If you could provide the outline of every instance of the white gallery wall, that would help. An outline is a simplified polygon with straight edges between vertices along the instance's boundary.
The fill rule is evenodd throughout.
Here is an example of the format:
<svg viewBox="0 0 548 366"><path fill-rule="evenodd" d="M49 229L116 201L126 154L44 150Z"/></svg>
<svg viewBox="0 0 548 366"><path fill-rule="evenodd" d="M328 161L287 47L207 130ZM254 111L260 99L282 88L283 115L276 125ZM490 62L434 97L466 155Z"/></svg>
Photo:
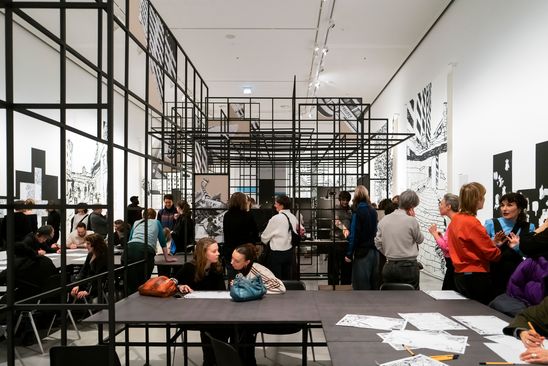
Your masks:
<svg viewBox="0 0 548 366"><path fill-rule="evenodd" d="M548 140L548 110L546 106L548 99L548 1L540 0L456 0L451 6L396 76L372 106L373 114L396 120L400 132L406 132L407 119L406 104L430 82L442 75L447 75L448 115L448 190L457 193L461 184L470 181L477 181L485 185L488 191L484 210L477 214L481 221L492 216L492 197L493 155L513 150L513 191L535 187L535 144ZM407 188L406 145L402 144L396 151L394 191L400 192Z"/></svg>

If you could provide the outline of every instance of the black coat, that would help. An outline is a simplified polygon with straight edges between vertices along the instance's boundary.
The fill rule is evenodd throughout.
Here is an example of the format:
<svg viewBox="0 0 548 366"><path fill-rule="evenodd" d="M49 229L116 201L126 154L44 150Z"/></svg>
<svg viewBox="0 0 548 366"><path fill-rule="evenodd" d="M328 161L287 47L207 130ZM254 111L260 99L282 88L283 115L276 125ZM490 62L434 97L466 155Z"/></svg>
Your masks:
<svg viewBox="0 0 548 366"><path fill-rule="evenodd" d="M47 225L53 226L54 230L54 237L48 242L52 243L56 243L59 240L60 232L61 217L58 211L54 210L48 212L47 223Z"/></svg>
<svg viewBox="0 0 548 366"><path fill-rule="evenodd" d="M196 265L192 262L188 262L183 265L180 271L175 275L179 285L188 285L192 290L205 291L221 291L226 290L225 282L223 273L212 270L208 271L205 276L201 281L197 282L195 281Z"/></svg>
<svg viewBox="0 0 548 366"><path fill-rule="evenodd" d="M224 243L224 247L232 250L242 244L251 243L255 243L259 241L258 229L254 219L250 212L237 209L229 209L225 214L223 220Z"/></svg>
<svg viewBox="0 0 548 366"><path fill-rule="evenodd" d="M175 242L176 248L175 252L177 253L186 251L185 250L188 246L193 244L195 240L194 227L194 222L190 216L184 216L180 215L177 219L175 223L174 227L172 231L172 237Z"/></svg>

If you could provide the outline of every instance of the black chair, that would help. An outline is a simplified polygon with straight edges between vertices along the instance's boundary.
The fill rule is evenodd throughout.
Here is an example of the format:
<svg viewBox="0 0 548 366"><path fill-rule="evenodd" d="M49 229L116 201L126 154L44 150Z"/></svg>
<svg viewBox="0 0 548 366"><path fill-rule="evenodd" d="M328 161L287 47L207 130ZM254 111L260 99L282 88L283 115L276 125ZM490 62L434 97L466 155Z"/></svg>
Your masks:
<svg viewBox="0 0 548 366"><path fill-rule="evenodd" d="M108 345L96 345L92 346L55 346L50 349L50 366L62 366L74 364L78 364L78 366L89 366L108 365L109 357L113 357L115 366L121 366L119 358L116 352L110 353Z"/></svg>
<svg viewBox="0 0 548 366"><path fill-rule="evenodd" d="M380 291L387 290L408 290L412 291L417 290L411 284L405 283L383 283L380 287Z"/></svg>
<svg viewBox="0 0 548 366"><path fill-rule="evenodd" d="M270 325L266 326L262 326L260 331L261 335L261 340L263 344L263 354L266 359L266 349L264 345L264 334L287 335L297 333L304 330L304 328L299 326L283 326ZM304 282L297 280L285 280L283 281L286 291L306 291L306 286ZM307 327L311 343L313 341L311 327ZM314 348L315 347L311 346L312 354L314 363L316 361ZM304 344L302 348L306 347Z"/></svg>
<svg viewBox="0 0 548 366"><path fill-rule="evenodd" d="M206 332L207 337L211 340L212 347L214 352L217 366L243 366L243 364L236 349L229 344L219 340L213 337L208 333Z"/></svg>

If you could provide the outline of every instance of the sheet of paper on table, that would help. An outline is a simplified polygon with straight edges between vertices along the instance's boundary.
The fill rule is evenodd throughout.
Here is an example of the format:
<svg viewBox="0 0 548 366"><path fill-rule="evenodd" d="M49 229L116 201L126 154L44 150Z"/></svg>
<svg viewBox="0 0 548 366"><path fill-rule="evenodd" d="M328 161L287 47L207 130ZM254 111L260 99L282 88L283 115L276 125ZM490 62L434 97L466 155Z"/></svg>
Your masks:
<svg viewBox="0 0 548 366"><path fill-rule="evenodd" d="M229 291L194 291L184 296L185 299L231 299Z"/></svg>
<svg viewBox="0 0 548 366"><path fill-rule="evenodd" d="M431 290L429 291L423 291L427 294L433 298L437 300L468 300L468 299L457 292L452 290Z"/></svg>
<svg viewBox="0 0 548 366"><path fill-rule="evenodd" d="M431 313L397 313L408 322L420 330L465 330L466 327L445 316L440 313L433 312Z"/></svg>
<svg viewBox="0 0 548 366"><path fill-rule="evenodd" d="M420 354L414 356L401 359L392 361L385 363L379 365L382 366L433 366L448 365L441 362L433 359L427 356Z"/></svg>
<svg viewBox="0 0 548 366"><path fill-rule="evenodd" d="M404 344L409 347L433 349L450 353L455 353L464 354L466 348L468 336L458 336L447 334L442 332L430 331L397 330L393 330L383 341L383 343Z"/></svg>
<svg viewBox="0 0 548 366"><path fill-rule="evenodd" d="M347 314L338 322L335 324L337 325L353 327L375 329L386 330L390 330L399 329L397 330L405 329L406 323L405 319L398 318L394 318L375 316L367 315L351 314Z"/></svg>
<svg viewBox="0 0 548 366"><path fill-rule="evenodd" d="M500 319L495 316L451 316L456 320L461 323L465 325L476 332L481 335L486 335L503 334L503 328L507 326L509 323Z"/></svg>

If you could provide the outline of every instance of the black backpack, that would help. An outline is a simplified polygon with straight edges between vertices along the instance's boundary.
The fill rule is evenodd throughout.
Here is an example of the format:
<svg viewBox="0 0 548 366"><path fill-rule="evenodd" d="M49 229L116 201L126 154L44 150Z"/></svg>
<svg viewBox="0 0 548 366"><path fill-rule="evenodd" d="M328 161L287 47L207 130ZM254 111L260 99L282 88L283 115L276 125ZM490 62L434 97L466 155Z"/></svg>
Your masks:
<svg viewBox="0 0 548 366"><path fill-rule="evenodd" d="M288 230L291 234L291 243L292 247L297 247L300 245L301 239L300 235L297 234L293 229L290 221L288 216L283 213L282 213L286 218L288 221L289 226Z"/></svg>

